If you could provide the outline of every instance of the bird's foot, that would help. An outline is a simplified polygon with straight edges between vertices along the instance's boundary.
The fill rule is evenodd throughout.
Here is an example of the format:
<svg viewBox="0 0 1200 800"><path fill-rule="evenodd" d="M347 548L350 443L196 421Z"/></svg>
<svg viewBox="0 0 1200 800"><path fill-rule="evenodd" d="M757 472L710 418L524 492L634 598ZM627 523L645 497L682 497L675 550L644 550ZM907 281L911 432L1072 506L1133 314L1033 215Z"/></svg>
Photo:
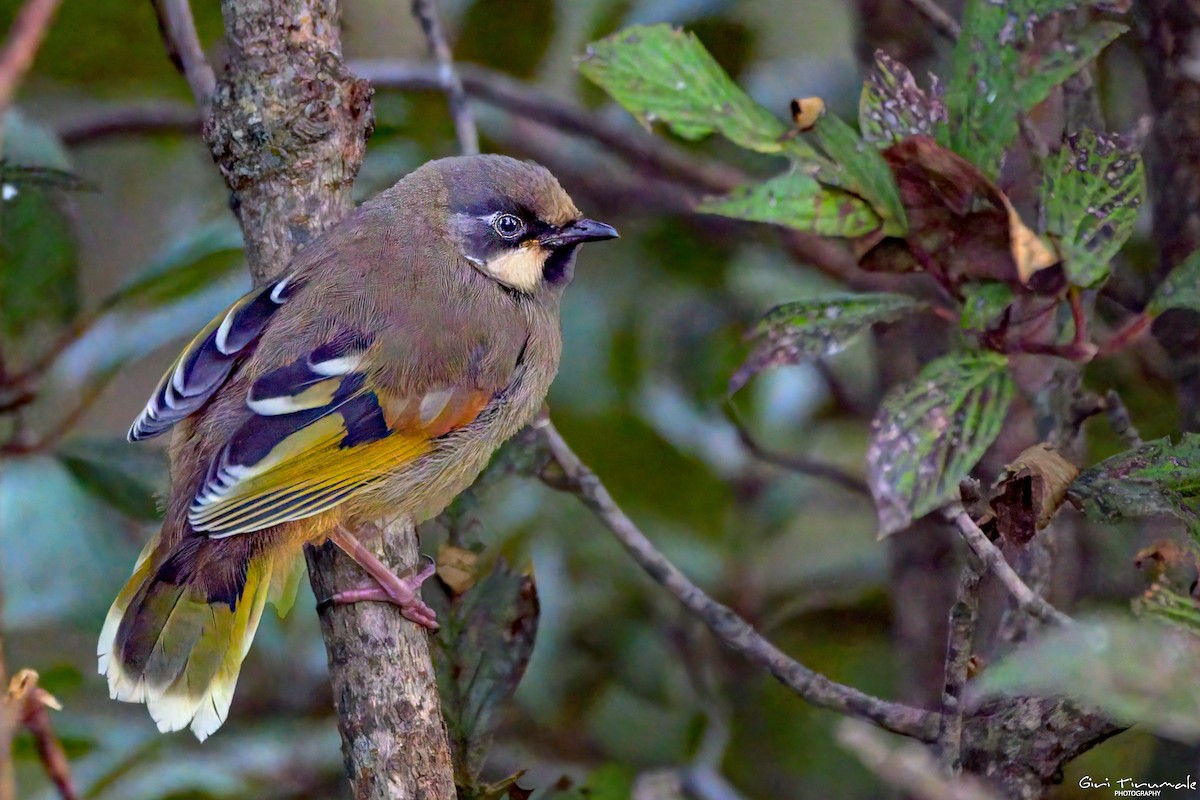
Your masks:
<svg viewBox="0 0 1200 800"><path fill-rule="evenodd" d="M424 581L433 575L436 569L432 559L421 568L407 571L403 576L394 573L352 536L342 530L330 538L357 562L376 581L373 585L337 592L325 603L339 605L367 601L389 602L399 607L404 617L431 630L439 629L435 613L420 597L419 590Z"/></svg>

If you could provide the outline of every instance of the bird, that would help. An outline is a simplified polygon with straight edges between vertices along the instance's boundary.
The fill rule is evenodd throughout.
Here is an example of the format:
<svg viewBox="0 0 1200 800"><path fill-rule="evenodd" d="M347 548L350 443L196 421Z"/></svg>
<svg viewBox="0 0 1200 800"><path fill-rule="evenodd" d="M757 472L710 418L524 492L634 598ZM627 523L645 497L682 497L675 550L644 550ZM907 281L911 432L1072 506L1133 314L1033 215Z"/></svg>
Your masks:
<svg viewBox="0 0 1200 800"><path fill-rule="evenodd" d="M584 217L552 174L541 165L500 155L471 155L429 161L303 246L283 272L232 304L196 335L168 369L127 435L135 443L170 431L170 483L161 530L148 542L105 618L97 650L99 667L115 700L144 703L161 732L190 729L202 741L226 721L240 669L268 600L282 616L291 607L303 568L302 546L331 540L365 570L364 585L328 598L333 602L385 601L420 626L437 628L434 612L420 599L419 588L433 567L397 576L352 532L375 520L405 516L416 524L437 515L478 476L497 447L536 417L558 368L561 353L560 300L572 277L579 244L619 237L612 226Z"/></svg>

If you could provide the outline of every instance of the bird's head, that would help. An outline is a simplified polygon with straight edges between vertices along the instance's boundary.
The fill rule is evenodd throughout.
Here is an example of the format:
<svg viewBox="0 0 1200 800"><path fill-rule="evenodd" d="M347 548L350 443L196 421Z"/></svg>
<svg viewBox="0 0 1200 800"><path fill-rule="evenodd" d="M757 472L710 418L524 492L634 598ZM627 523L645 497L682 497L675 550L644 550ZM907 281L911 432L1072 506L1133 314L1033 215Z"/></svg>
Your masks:
<svg viewBox="0 0 1200 800"><path fill-rule="evenodd" d="M560 291L572 278L575 252L581 243L617 238L617 231L607 224L584 218L553 175L541 165L492 154L445 159L430 164L439 171L447 191L448 227L462 257L481 273L512 290L528 294Z"/></svg>

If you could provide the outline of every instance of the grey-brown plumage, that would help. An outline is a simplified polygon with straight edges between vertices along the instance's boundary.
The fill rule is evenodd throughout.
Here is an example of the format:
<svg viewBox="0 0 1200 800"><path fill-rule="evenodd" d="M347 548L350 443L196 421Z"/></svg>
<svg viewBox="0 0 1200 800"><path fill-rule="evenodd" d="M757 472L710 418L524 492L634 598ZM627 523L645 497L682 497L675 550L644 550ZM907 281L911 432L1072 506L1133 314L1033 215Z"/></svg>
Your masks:
<svg viewBox="0 0 1200 800"><path fill-rule="evenodd" d="M372 200L304 249L283 276L240 301L201 332L174 364L129 434L135 440L175 427L171 444L172 484L164 525L110 611L99 645L100 666L116 699L144 701L164 731L190 725L202 739L223 722L240 665L266 600L289 606L301 544L332 537L380 583L344 599L384 599L400 604L407 617L434 627L432 614L415 595L417 581L401 581L385 569L345 531L357 523L404 514L419 522L438 513L479 474L496 447L534 417L554 377L560 356L559 300L571 277L577 244L616 236L612 228L583 218L556 180L540 166L499 156L474 156L431 162Z"/></svg>

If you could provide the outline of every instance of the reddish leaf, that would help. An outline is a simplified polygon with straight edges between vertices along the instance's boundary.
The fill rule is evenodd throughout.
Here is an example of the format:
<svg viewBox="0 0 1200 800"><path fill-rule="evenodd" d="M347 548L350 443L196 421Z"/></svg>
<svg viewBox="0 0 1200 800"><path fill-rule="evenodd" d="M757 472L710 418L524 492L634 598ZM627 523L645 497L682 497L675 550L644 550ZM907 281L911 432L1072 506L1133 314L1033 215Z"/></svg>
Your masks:
<svg viewBox="0 0 1200 800"><path fill-rule="evenodd" d="M882 271L907 271L918 269L934 274L944 283L956 286L968 281L995 280L1024 285L1032 274L1057 262L1057 256L1023 224L1002 192L973 165L926 136L913 136L886 149L883 153L896 178L909 223L909 232L900 248L896 240L886 241L872 250L861 260L864 269Z"/></svg>

